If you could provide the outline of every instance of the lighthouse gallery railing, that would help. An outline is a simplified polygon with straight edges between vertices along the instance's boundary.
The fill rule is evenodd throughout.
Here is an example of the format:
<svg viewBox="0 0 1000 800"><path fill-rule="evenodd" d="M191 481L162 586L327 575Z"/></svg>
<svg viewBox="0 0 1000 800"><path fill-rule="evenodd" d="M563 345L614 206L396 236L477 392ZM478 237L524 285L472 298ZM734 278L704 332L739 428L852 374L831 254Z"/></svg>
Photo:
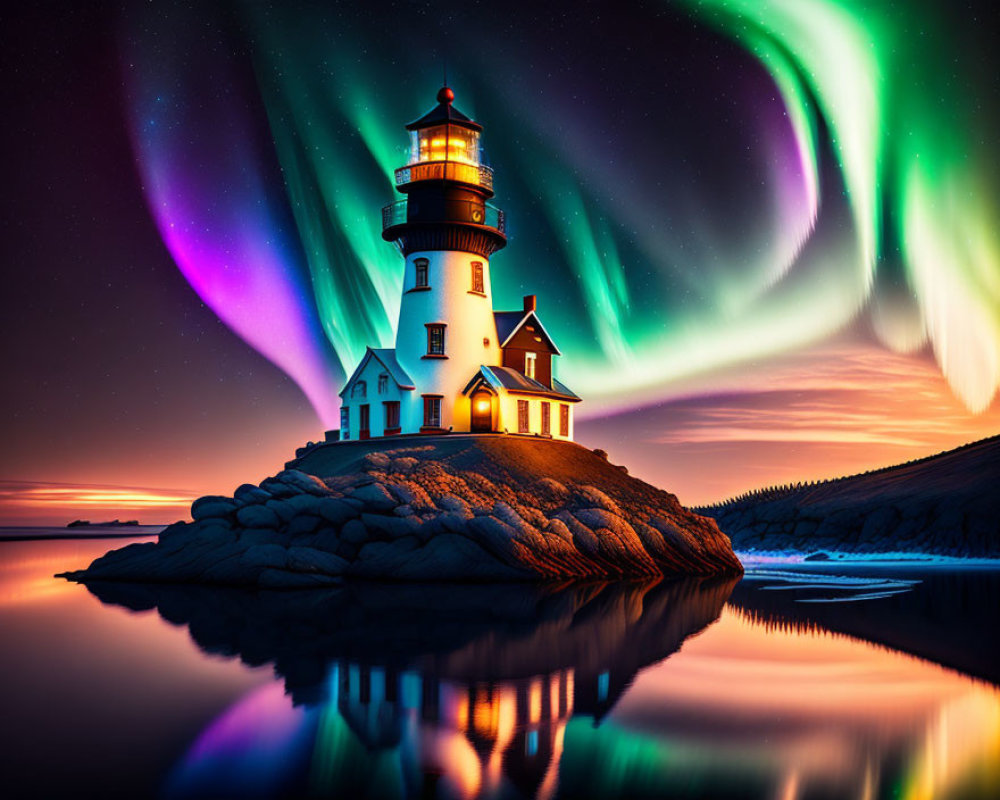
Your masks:
<svg viewBox="0 0 1000 800"><path fill-rule="evenodd" d="M484 226L495 229L502 233L506 234L505 216L503 211L486 202L484 218L477 219L482 213L482 207L478 204L471 201L450 202L448 207L455 221ZM383 231L394 226L407 222L407 200L403 199L385 206L382 210L382 221Z"/></svg>

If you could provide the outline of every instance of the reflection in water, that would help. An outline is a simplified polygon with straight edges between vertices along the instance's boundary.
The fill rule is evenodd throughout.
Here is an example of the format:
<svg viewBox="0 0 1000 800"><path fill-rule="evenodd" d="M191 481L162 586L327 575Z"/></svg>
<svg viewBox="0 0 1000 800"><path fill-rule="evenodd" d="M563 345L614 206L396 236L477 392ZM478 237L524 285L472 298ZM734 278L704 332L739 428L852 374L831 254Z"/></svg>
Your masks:
<svg viewBox="0 0 1000 800"><path fill-rule="evenodd" d="M155 608L170 622L185 625L205 652L238 657L252 665L271 663L282 681L252 692L203 730L171 775L167 793L173 796L472 797L993 797L1000 786L1000 697L994 687L881 645L834 633L814 617L832 614L826 606L798 602L820 587L844 600L852 590L806 576L793 591L777 591L774 575L740 583L693 580L636 585L446 587L362 586L319 592L262 593L191 587L92 585L100 599L136 609ZM835 604L839 621L882 614L887 601L923 607L928 583L943 607L966 600L946 597L948 583L925 578L895 581L908 589L898 595ZM902 627L923 656L919 614L901 612L890 638ZM968 640L983 630L953 625ZM871 594L871 582L860 581L852 591Z"/></svg>

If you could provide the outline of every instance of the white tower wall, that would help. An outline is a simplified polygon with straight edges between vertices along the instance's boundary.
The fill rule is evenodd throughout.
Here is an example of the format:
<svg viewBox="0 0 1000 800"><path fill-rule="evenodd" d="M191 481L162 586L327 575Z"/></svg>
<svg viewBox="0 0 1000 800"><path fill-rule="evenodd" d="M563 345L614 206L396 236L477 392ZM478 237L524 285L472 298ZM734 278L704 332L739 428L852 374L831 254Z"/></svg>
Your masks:
<svg viewBox="0 0 1000 800"><path fill-rule="evenodd" d="M401 409L403 433L417 432L423 425L423 394L442 394L441 425L444 429L468 430L470 425L469 401L461 393L481 364L500 364L500 351L494 319L488 259L474 253L454 251L425 251L411 253L406 259L396 343L397 360L416 385L413 399ZM441 323L445 325L445 358L428 356L427 324ZM416 262L420 258L428 261L427 289L416 287ZM473 262L483 263L483 293L473 292Z"/></svg>

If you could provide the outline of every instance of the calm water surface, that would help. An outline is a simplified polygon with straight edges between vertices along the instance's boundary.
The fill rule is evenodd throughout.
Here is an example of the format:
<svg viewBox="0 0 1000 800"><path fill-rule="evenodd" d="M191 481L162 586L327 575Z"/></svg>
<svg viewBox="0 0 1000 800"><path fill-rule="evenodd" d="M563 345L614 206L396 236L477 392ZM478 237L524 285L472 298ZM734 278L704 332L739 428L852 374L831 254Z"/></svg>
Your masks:
<svg viewBox="0 0 1000 800"><path fill-rule="evenodd" d="M332 591L261 593L203 588L108 585L87 588L51 578L125 541L0 542L0 726L0 793L5 797L322 797L537 798L580 797L912 798L1000 796L1000 661L997 641L1000 571L991 568L775 566L753 570L743 581L693 580L647 584L535 588L371 586Z"/></svg>

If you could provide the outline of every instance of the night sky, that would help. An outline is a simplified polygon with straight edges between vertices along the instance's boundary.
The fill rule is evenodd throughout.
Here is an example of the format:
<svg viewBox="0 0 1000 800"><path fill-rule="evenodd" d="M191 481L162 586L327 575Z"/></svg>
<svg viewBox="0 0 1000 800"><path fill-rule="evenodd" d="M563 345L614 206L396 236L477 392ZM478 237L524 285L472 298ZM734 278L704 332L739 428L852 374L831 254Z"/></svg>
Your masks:
<svg viewBox="0 0 1000 800"><path fill-rule="evenodd" d="M380 236L380 207L394 199L390 171L407 160L404 124L430 109L446 66L458 108L484 124L484 156L496 171L497 204L509 215L510 244L491 261L497 308L518 308L522 293L537 293L540 315L562 350L559 377L583 397L577 439L694 504L770 483L827 477L919 457L1000 431L1000 165L1000 72L988 3L667 0L647 3L53 3L1 13L4 175L0 315L5 376L1 401L0 524L61 524L75 517L181 519L191 498L273 475L303 442L336 425L337 390L365 347L392 343L403 260Z"/></svg>

